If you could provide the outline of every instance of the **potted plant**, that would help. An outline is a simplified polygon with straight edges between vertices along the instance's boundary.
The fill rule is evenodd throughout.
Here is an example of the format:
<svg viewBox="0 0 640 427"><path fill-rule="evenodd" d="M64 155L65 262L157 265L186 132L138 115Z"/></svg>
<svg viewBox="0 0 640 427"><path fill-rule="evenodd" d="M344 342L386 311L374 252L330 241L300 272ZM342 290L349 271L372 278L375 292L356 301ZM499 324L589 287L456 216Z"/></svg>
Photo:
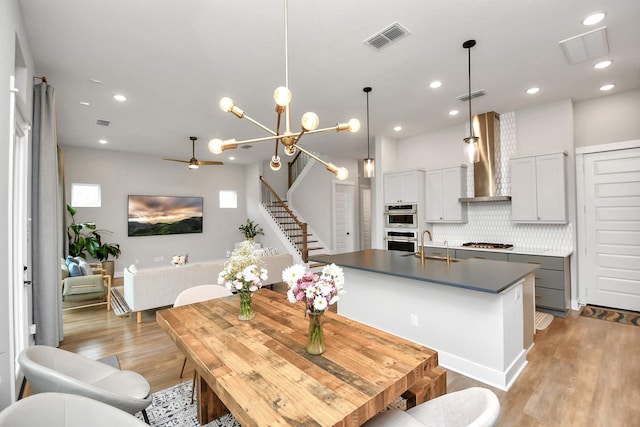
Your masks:
<svg viewBox="0 0 640 427"><path fill-rule="evenodd" d="M112 233L108 230L98 230L95 223L91 222L76 223L75 218L76 210L68 204L66 206L67 210L71 216L72 221L67 230L68 238L68 247L69 255L86 259L87 254L101 262L107 273L113 277L114 263L109 257L119 258L121 251L119 244L103 243L101 233Z"/></svg>
<svg viewBox="0 0 640 427"><path fill-rule="evenodd" d="M252 240L258 235L264 235L262 228L256 223L249 219L247 219L246 223L241 225L239 229L243 234L247 240Z"/></svg>
<svg viewBox="0 0 640 427"><path fill-rule="evenodd" d="M121 249L119 248L119 244L101 243L97 250L93 253L90 252L90 255L101 262L104 270L113 278L114 270L114 260L108 258L112 257L117 260L121 253Z"/></svg>

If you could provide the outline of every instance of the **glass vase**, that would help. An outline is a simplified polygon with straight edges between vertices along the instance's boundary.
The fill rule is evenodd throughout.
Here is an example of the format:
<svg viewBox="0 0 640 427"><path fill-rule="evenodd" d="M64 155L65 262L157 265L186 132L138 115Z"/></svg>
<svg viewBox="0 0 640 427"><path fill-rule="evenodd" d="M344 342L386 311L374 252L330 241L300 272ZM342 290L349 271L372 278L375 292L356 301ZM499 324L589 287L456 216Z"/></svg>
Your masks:
<svg viewBox="0 0 640 427"><path fill-rule="evenodd" d="M309 355L319 355L325 352L325 343L322 324L323 322L323 312L308 314L309 321L309 325L306 350Z"/></svg>
<svg viewBox="0 0 640 427"><path fill-rule="evenodd" d="M252 305L252 292L247 291L245 292L238 292L240 297L240 312L237 319L247 321L253 319L255 316Z"/></svg>

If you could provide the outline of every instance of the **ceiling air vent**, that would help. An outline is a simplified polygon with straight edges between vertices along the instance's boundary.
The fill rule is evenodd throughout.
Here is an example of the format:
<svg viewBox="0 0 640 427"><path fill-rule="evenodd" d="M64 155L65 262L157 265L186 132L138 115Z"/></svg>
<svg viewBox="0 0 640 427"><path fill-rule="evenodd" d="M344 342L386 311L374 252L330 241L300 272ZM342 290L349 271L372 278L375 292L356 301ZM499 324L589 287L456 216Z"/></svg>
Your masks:
<svg viewBox="0 0 640 427"><path fill-rule="evenodd" d="M466 102L466 101L486 95L486 91L482 89L471 92L470 97L468 93L457 97L458 100Z"/></svg>
<svg viewBox="0 0 640 427"><path fill-rule="evenodd" d="M409 35L410 33L407 29L397 22L394 23L375 34L366 39L363 43L368 45L374 49L379 50L386 46L403 38Z"/></svg>
<svg viewBox="0 0 640 427"><path fill-rule="evenodd" d="M107 120L97 119L96 122L97 125L108 127L110 125L110 121Z"/></svg>
<svg viewBox="0 0 640 427"><path fill-rule="evenodd" d="M563 40L559 42L563 50L567 60L570 64L574 64L607 55L609 53L608 42L606 27L601 27L585 33Z"/></svg>

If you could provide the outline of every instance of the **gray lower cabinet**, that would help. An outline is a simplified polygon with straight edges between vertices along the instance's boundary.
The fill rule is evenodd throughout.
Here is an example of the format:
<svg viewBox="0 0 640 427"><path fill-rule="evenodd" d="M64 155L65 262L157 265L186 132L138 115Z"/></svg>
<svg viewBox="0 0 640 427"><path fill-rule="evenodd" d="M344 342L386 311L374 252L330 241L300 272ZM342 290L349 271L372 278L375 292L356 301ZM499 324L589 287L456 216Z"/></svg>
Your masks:
<svg viewBox="0 0 640 427"><path fill-rule="evenodd" d="M567 314L567 309L570 305L570 280L569 257L557 257L533 255L515 254L508 254L509 262L516 262L536 264L540 265L539 269L535 271L535 287L536 307L544 308L556 314L563 316Z"/></svg>
<svg viewBox="0 0 640 427"><path fill-rule="evenodd" d="M508 254L506 253L476 250L468 250L456 249L455 258L462 259L476 258L479 259L486 259L504 261L508 261Z"/></svg>
<svg viewBox="0 0 640 427"><path fill-rule="evenodd" d="M536 264L541 266L535 272L535 292L536 306L557 315L565 316L570 305L570 278L569 257L560 257L520 254L516 254L505 252L484 251L480 250L450 249L451 258L464 259L474 258ZM446 248L436 247L430 247L425 249L425 256L446 256Z"/></svg>

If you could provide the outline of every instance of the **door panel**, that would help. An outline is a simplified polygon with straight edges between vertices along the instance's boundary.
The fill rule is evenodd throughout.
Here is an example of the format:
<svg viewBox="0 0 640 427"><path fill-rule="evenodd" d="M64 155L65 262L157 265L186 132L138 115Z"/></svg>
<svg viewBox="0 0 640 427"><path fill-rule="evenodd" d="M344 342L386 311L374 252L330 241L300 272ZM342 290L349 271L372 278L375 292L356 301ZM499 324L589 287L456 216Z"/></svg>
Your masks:
<svg viewBox="0 0 640 427"><path fill-rule="evenodd" d="M640 311L640 148L636 148L585 155L585 182L586 254L587 276L581 279L587 282L587 303L629 310Z"/></svg>

